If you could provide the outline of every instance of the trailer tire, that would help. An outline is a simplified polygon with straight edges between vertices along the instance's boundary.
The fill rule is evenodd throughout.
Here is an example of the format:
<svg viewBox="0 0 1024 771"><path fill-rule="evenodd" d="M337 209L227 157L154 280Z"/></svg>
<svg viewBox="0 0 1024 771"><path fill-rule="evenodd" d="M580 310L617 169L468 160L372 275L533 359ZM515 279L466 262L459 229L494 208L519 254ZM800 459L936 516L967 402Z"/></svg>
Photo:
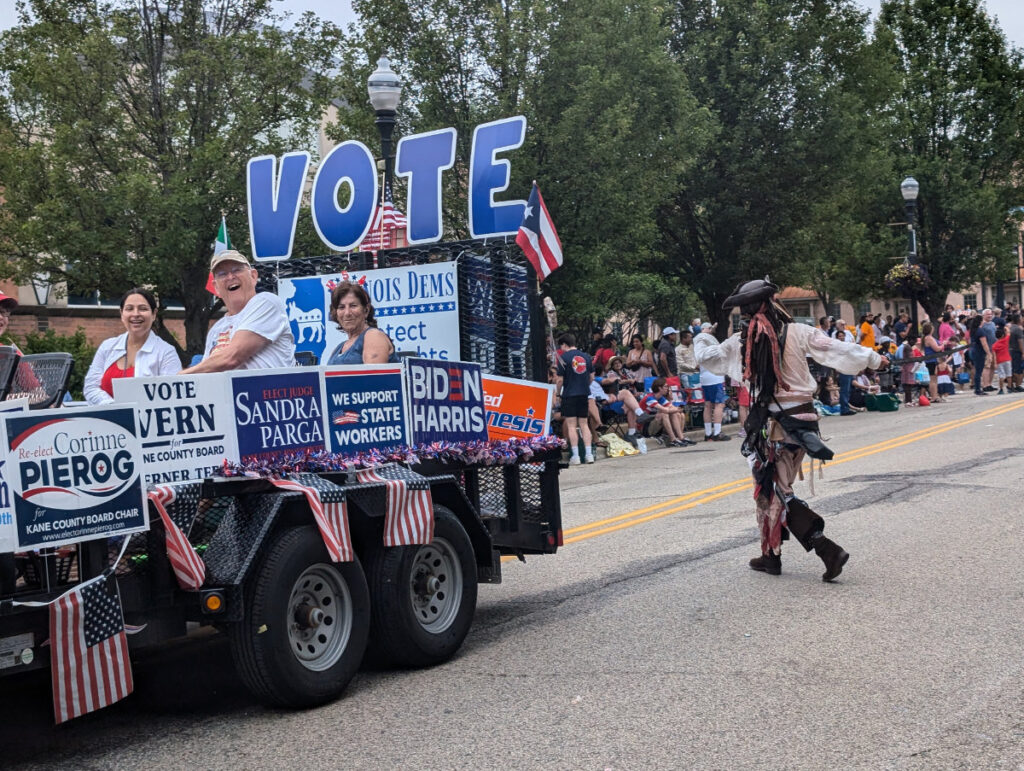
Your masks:
<svg viewBox="0 0 1024 771"><path fill-rule="evenodd" d="M257 698L271 706L298 708L320 705L338 697L358 670L366 646L370 616L369 591L359 560L342 563L331 563L319 531L313 526L293 527L275 534L268 548L245 582L246 605L242 622L229 626L232 655L239 676Z"/></svg>
<svg viewBox="0 0 1024 771"><path fill-rule="evenodd" d="M477 602L477 570L473 547L465 530L455 515L446 507L434 505L435 523L434 538L431 544L402 547L375 547L366 554L366 570L371 596L370 650L372 663L404 667L422 667L435 665L450 659L460 648L471 626Z"/></svg>

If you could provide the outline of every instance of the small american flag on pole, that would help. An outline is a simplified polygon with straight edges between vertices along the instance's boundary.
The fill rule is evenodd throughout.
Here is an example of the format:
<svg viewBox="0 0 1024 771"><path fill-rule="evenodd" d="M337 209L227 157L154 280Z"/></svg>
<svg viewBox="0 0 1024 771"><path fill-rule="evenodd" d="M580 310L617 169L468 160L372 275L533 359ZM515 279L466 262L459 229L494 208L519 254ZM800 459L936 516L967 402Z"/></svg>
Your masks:
<svg viewBox="0 0 1024 771"><path fill-rule="evenodd" d="M384 483L386 488L386 515L383 541L385 546L404 546L416 544L429 544L433 540L434 520L432 497L429 483L423 476L401 466L391 465L356 472L357 481L361 483Z"/></svg>
<svg viewBox="0 0 1024 771"><path fill-rule="evenodd" d="M562 247L555 227L537 185L534 181L524 214L523 220L516 237L516 242L527 256L540 279L544 279L563 264Z"/></svg>
<svg viewBox="0 0 1024 771"><path fill-rule="evenodd" d="M186 535L167 511L167 507L179 497L175 488L169 485L159 485L148 491L148 497L159 515L165 529L165 544L169 560L179 585L182 589L195 591L200 588L205 580L206 572L205 564L192 547ZM193 514L198 501L198 493L195 493L195 501L182 501L183 504L192 504ZM198 485L190 485L189 493L193 487L198 491Z"/></svg>
<svg viewBox="0 0 1024 771"><path fill-rule="evenodd" d="M354 556L347 515L347 503L344 488L336 485L313 474L297 474L294 479L271 479L270 482L279 489L299 492L304 495L311 510L332 562L353 562Z"/></svg>
<svg viewBox="0 0 1024 771"><path fill-rule="evenodd" d="M408 224L407 218L399 210L395 208L389 197L383 204L375 209L374 215L371 227L359 249L366 251L373 251L392 248L396 246L392 238L393 231L400 228L406 228Z"/></svg>
<svg viewBox="0 0 1024 771"><path fill-rule="evenodd" d="M110 574L105 574L71 590L50 605L51 669L55 720L58 724L117 702L133 692L133 681L120 600Z"/></svg>

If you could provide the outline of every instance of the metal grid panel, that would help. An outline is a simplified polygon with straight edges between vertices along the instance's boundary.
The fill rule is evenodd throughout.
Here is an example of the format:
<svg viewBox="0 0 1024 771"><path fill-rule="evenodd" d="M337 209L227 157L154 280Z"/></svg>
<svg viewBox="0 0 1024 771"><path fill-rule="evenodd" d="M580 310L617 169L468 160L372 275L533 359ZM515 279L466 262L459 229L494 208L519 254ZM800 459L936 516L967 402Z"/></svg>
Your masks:
<svg viewBox="0 0 1024 771"><path fill-rule="evenodd" d="M545 468L544 463L530 463L517 466L520 477L520 513L523 521L527 522L540 523L547 521L543 506L541 482L541 474Z"/></svg>

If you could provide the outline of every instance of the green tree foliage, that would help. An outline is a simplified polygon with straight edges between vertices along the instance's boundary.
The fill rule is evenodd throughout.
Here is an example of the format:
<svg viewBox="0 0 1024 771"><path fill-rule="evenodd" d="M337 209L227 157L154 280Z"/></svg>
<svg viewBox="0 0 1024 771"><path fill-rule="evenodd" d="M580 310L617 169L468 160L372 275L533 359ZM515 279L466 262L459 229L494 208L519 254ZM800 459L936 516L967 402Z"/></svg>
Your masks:
<svg viewBox="0 0 1024 771"><path fill-rule="evenodd" d="M843 279L863 256L882 248L871 243L877 237L864 223L870 222L869 198L862 193L886 167L880 134L870 111L880 100L885 76L865 37L866 13L849 0L678 0L675 6L673 49L699 103L713 115L713 137L678 181L671 205L662 211L666 272L690 283L722 335L728 327L720 304L740 281L769 274L778 283L817 284L818 291L831 299L850 283Z"/></svg>
<svg viewBox="0 0 1024 771"><path fill-rule="evenodd" d="M1016 244L1016 225L1010 222L1008 212L1021 204L1021 160L1024 155L1024 69L1020 50L1010 50L1004 37L978 0L890 0L883 2L875 36L897 66L900 77L892 102L892 140L901 175L914 175L922 188L918 202L920 260L928 269L932 283L919 299L931 318L938 318L950 291L960 290L979 280L1007 280L1013 276L1012 245ZM890 197L898 200L895 185Z"/></svg>
<svg viewBox="0 0 1024 771"><path fill-rule="evenodd" d="M106 0L84 3L73 0L31 0L23 9L22 24L0 37L0 181L5 201L0 210L0 254L7 259L4 271L23 281L43 270L81 292L101 290L113 296L134 285L154 285L162 299L176 298L185 305L186 353L200 352L214 305L204 289L216 226L225 210L235 246L246 251L245 172L247 158L315 146L316 130L332 91L328 73L340 32L308 14L288 33L278 28L268 0ZM170 341L174 340L159 323L156 328Z"/></svg>

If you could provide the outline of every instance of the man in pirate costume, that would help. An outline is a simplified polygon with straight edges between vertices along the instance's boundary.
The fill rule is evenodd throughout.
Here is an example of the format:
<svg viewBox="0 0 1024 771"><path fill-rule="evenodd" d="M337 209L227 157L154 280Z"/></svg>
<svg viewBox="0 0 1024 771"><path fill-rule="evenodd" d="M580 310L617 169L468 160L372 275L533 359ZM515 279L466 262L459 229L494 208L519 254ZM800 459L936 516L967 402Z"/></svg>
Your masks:
<svg viewBox="0 0 1024 771"><path fill-rule="evenodd" d="M743 317L742 330L720 344L712 334L702 333L693 341L697 363L713 372L731 377L734 383L748 382L751 404L744 426L747 434L741 449L752 469L762 556L750 560L750 568L773 575L781 574L781 543L789 530L807 551L814 550L825 564L824 582L838 577L850 555L823 534L824 520L793 494L792 486L805 454L824 462L835 455L821 440L812 398L817 386L808 368L807 356L824 366L848 374L855 374L866 368L877 369L888 364L887 358L868 348L829 337L816 327L794 323L791 316L774 300L779 288L766 279L742 283L723 304L723 309L739 308Z"/></svg>

